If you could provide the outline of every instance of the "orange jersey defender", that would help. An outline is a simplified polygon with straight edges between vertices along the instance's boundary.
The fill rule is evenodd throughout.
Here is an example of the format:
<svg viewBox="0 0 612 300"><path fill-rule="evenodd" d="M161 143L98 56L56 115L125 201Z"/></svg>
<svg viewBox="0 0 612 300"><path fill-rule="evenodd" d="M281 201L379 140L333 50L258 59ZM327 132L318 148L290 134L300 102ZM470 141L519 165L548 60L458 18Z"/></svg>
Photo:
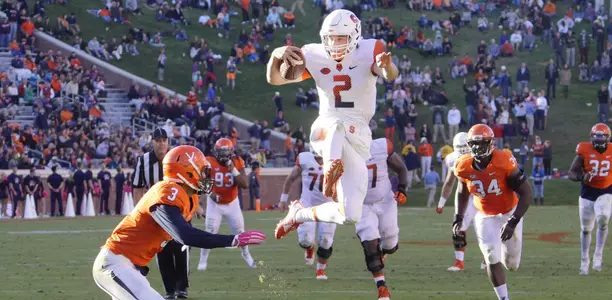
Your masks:
<svg viewBox="0 0 612 300"><path fill-rule="evenodd" d="M187 221L191 220L192 213L198 208L198 196L194 195L190 198L182 188L176 183L169 181L163 180L152 186L138 203L133 211L123 219L113 231L111 235L107 240L104 246L115 254L124 256L137 266L146 266L172 237L158 225L151 215L150 208L156 205L161 204L176 206L180 209L183 216Z"/></svg>
<svg viewBox="0 0 612 300"><path fill-rule="evenodd" d="M584 184L594 188L603 189L612 185L612 176L610 176L610 172L612 157L612 147L608 146L605 152L601 153L596 150L590 142L582 142L577 145L576 154L583 157L583 173L592 173L593 175L592 180Z"/></svg>
<svg viewBox="0 0 612 300"><path fill-rule="evenodd" d="M516 160L511 154L501 150L494 150L489 164L486 169L479 171L475 170L473 166L474 158L468 154L461 157L457 162L455 168L455 174L462 182L466 183L469 191L474 197L474 204L477 209L488 215L505 214L512 210L518 203L518 198L515 192L508 186L507 181L508 176L518 167Z"/></svg>
<svg viewBox="0 0 612 300"><path fill-rule="evenodd" d="M211 165L211 176L214 181L212 192L216 194L218 197L217 203L222 204L228 204L238 198L238 187L236 182L234 176L228 168L220 164L215 157L209 156L205 158ZM233 157L232 160L237 171L239 171L245 168L245 164L243 159L239 157Z"/></svg>

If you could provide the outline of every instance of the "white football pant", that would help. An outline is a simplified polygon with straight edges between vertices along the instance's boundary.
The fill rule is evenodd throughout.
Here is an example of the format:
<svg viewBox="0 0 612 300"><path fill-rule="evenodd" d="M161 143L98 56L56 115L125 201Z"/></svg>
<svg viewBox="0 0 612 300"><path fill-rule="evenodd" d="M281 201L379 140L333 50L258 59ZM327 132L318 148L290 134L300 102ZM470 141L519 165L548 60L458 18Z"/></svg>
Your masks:
<svg viewBox="0 0 612 300"><path fill-rule="evenodd" d="M237 235L244 232L244 218L240 206L238 198L228 204L219 204L215 202L208 196L206 211L205 231L214 234L218 234L221 225L221 221L225 218L232 234ZM200 263L206 263L211 249L200 249ZM248 247L242 247L243 255L248 255Z"/></svg>
<svg viewBox="0 0 612 300"><path fill-rule="evenodd" d="M612 211L612 194L605 194L599 197L598 197L596 201L592 201L579 197L579 210L581 226L581 230L584 232L591 232L594 228L595 222L597 222L598 227L603 229L607 227Z"/></svg>
<svg viewBox="0 0 612 300"><path fill-rule="evenodd" d="M363 202L367 193L368 173L366 162L370 156L369 151L372 140L371 135L371 131L368 125L350 121L348 117L341 120L337 117L320 116L316 119L311 128L311 143L314 150L323 157L325 164L331 159L342 159L344 164L344 172L336 186L337 196L340 212L343 212L345 219L343 223L355 223L359 221L361 216ZM325 132L323 141L319 135L321 131Z"/></svg>
<svg viewBox="0 0 612 300"><path fill-rule="evenodd" d="M387 197L385 200L370 204L364 204L361 218L356 225L356 233L360 239L361 242L379 239L381 239L381 247L388 250L392 249L398 245L399 239L398 213L397 202L393 197Z"/></svg>
<svg viewBox="0 0 612 300"><path fill-rule="evenodd" d="M478 209L474 206L473 201L473 196L470 194L468 203L465 212L463 219L462 226L460 229L462 231L467 231L472 224L477 213L478 213Z"/></svg>
<svg viewBox="0 0 612 300"><path fill-rule="evenodd" d="M305 222L298 227L297 232L299 245L303 248L309 248L313 246L316 238L317 245L324 249L329 249L333 244L336 227L336 223L312 222ZM327 203L327 201L325 202L308 199L300 199L300 201L304 207L311 207L320 204Z"/></svg>
<svg viewBox="0 0 612 300"><path fill-rule="evenodd" d="M489 265L496 264L500 262L509 270L514 271L518 269L520 264L522 249L523 219L516 226L513 237L506 242L502 242L501 237L501 229L514 212L514 209L505 214L492 215L488 215L480 211L477 212L474 220L476 234L480 248L486 263Z"/></svg>
<svg viewBox="0 0 612 300"><path fill-rule="evenodd" d="M92 273L95 283L105 292L111 296L113 300L136 300L141 299L162 300L164 299L158 292L153 289L147 279L137 270L132 262L122 255L116 255L106 248L102 248L94 262Z"/></svg>

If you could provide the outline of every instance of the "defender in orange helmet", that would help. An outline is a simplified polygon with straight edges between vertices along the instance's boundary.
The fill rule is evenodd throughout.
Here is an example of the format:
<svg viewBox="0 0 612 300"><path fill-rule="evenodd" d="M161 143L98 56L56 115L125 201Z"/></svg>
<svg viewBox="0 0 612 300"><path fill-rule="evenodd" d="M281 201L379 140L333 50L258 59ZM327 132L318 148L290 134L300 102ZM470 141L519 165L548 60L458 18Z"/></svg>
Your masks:
<svg viewBox="0 0 612 300"><path fill-rule="evenodd" d="M114 230L103 246L93 265L93 277L97 285L114 299L149 299L160 300L164 298L150 286L145 277L148 272L147 264L172 238L184 245L202 248L238 247L262 243L265 239L265 233L258 231L250 231L235 235L223 235L211 234L192 227L188 222L198 207L198 195L211 192L212 182L210 175L210 165L201 151L192 146L179 146L169 151L164 158L163 163L164 180L160 181L148 190L131 213L124 218Z"/></svg>
<svg viewBox="0 0 612 300"><path fill-rule="evenodd" d="M485 260L489 276L499 300L509 299L502 263L508 270L515 270L519 268L522 248L522 234L523 224L522 219L528 208L532 198L531 186L527 182L514 157L505 151L494 149L494 133L489 126L482 124L477 124L468 131L467 142L471 153L461 156L457 162L454 170L456 177L460 179L458 187L457 210L453 224L454 240L461 240L462 231L460 231L470 194L474 196L474 204L478 210L474 219L476 235L478 239L480 248Z"/></svg>
<svg viewBox="0 0 612 300"><path fill-rule="evenodd" d="M612 149L609 145L611 133L610 129L606 124L598 123L591 128L589 142L582 142L577 145L576 154L569 171L569 180L580 181L582 186L579 198L579 211L581 226L581 258L580 275L587 275L589 271L590 257L591 232L597 222L598 229L597 234L596 247L593 259L593 270L598 271L602 270L603 251L608 233L608 224L612 210L612 178L610 171L612 156Z"/></svg>
<svg viewBox="0 0 612 300"><path fill-rule="evenodd" d="M242 158L236 156L234 152L234 146L230 139L222 138L215 143L214 155L207 158L211 165L211 177L213 181L212 193L207 197L206 214L206 231L212 233L217 233L221 225L221 221L225 218L230 229L235 234L241 234L244 230L244 219L238 198L238 188L248 188L248 180L245 171L245 164ZM209 249L201 249L200 260L197 269L202 271L207 269L207 262L210 251ZM242 257L250 268L256 268L256 263L249 251L248 247L242 247Z"/></svg>

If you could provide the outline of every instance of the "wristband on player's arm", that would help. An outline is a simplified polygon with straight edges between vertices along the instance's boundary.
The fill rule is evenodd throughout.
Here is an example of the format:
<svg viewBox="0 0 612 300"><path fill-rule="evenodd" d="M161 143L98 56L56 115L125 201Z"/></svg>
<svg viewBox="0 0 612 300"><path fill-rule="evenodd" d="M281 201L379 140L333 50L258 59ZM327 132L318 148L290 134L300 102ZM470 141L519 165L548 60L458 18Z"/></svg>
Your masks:
<svg viewBox="0 0 612 300"><path fill-rule="evenodd" d="M280 202L285 203L288 201L288 194L281 194L280 201Z"/></svg>
<svg viewBox="0 0 612 300"><path fill-rule="evenodd" d="M447 199L445 197L441 196L439 200L438 206L436 207L441 208L443 208L444 207L446 202L447 202Z"/></svg>
<svg viewBox="0 0 612 300"><path fill-rule="evenodd" d="M516 228L521 219L521 218L514 215L513 215L507 220L507 224L513 228Z"/></svg>

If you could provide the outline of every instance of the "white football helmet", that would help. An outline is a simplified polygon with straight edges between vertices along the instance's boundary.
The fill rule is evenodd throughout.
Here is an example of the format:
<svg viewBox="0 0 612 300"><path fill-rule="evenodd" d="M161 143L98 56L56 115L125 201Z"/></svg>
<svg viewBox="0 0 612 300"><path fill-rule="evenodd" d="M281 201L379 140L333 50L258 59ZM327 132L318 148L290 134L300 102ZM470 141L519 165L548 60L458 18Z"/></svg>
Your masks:
<svg viewBox="0 0 612 300"><path fill-rule="evenodd" d="M348 10L340 9L332 12L324 19L320 32L321 39L326 51L331 58L336 59L341 59L355 50L361 37L361 23L354 13ZM328 38L331 36L346 36L348 41L344 44L335 44L332 39Z"/></svg>
<svg viewBox="0 0 612 300"><path fill-rule="evenodd" d="M470 149L467 143L467 133L463 132L459 132L454 136L453 141L453 150L461 154L462 155L470 153Z"/></svg>

